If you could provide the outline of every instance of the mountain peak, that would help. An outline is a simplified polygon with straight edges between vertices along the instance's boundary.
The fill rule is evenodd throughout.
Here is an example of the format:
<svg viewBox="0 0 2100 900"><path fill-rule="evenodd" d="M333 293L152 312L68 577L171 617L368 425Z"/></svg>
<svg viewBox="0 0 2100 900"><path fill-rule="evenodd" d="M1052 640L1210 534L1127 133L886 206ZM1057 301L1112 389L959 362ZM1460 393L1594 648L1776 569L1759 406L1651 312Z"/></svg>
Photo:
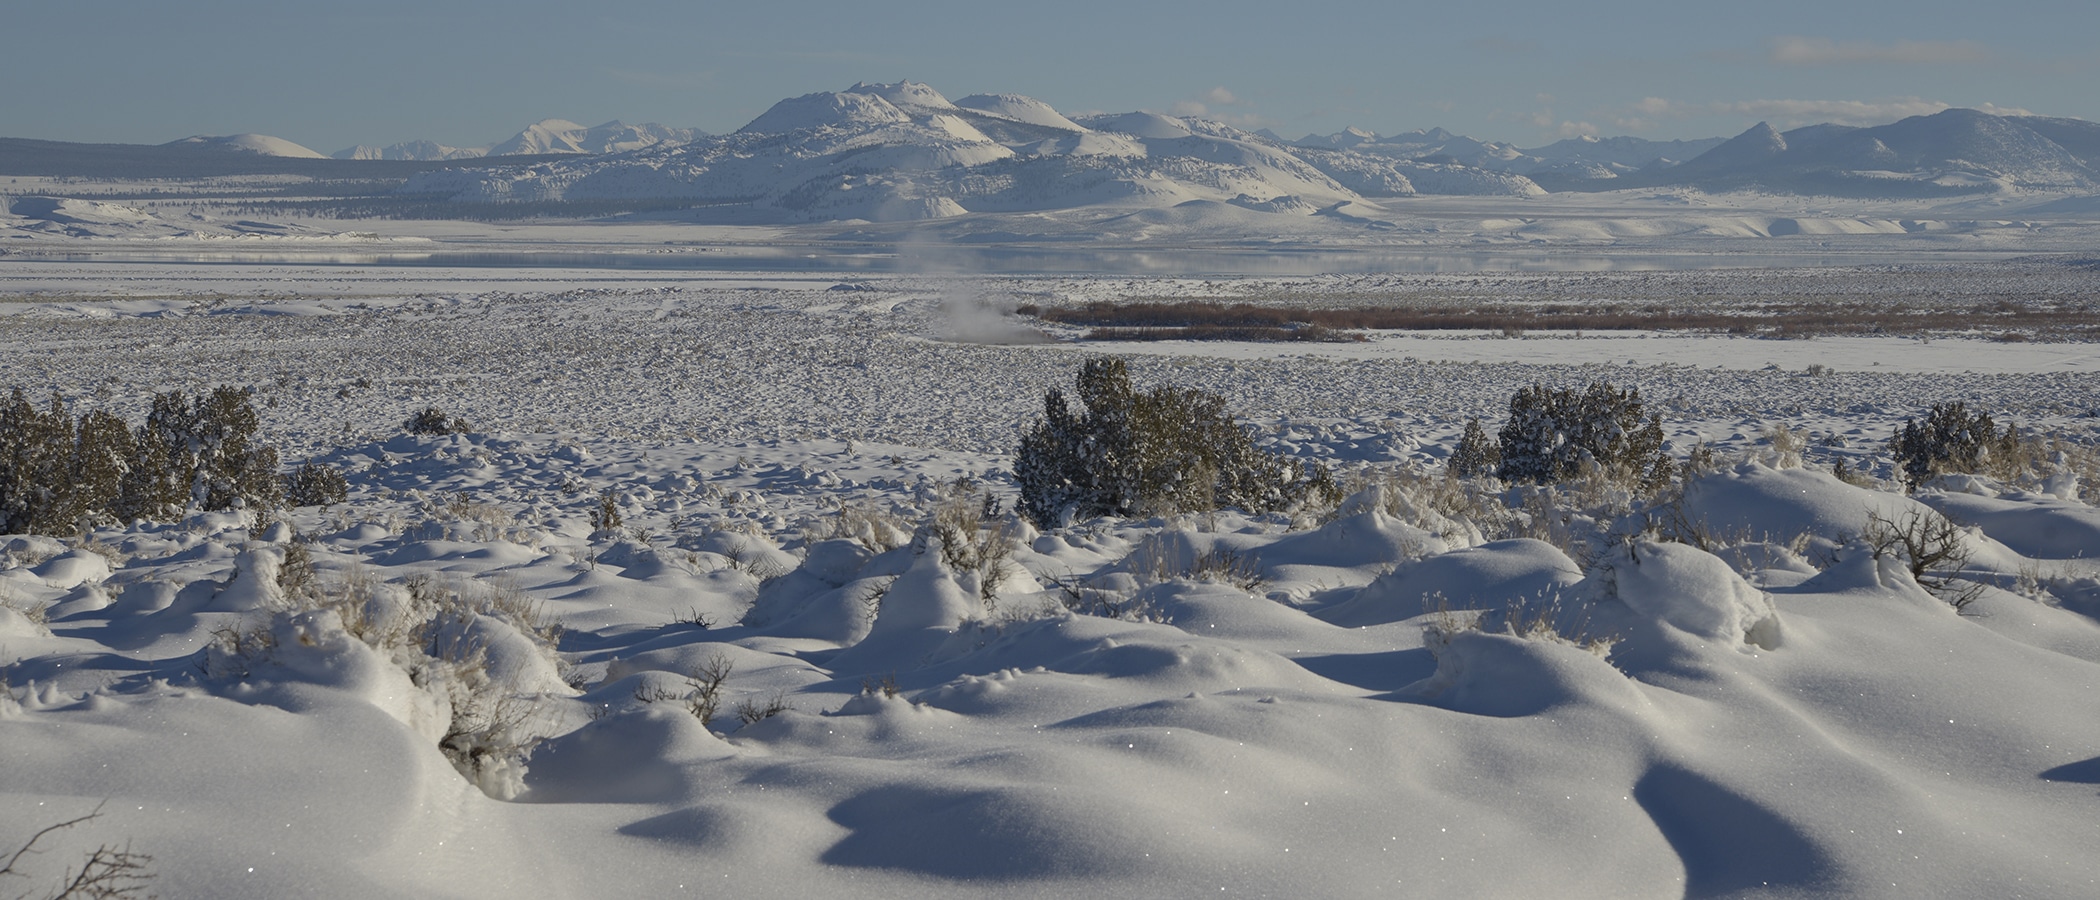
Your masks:
<svg viewBox="0 0 2100 900"><path fill-rule="evenodd" d="M738 133L773 134L854 125L904 124L911 121L910 116L882 97L871 92L850 90L845 92L818 92L780 101L742 128Z"/></svg>
<svg viewBox="0 0 2100 900"><path fill-rule="evenodd" d="M897 107L919 107L942 110L955 109L955 105L938 91L924 83L903 80L895 83L876 83L858 82L841 93L861 94L878 97Z"/></svg>

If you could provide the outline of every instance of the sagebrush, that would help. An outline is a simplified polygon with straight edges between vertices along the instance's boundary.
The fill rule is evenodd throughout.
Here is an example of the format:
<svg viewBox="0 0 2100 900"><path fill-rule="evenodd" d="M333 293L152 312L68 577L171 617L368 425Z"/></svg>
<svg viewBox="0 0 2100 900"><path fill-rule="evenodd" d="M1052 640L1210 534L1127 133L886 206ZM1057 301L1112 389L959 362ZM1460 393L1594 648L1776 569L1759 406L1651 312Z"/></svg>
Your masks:
<svg viewBox="0 0 2100 900"><path fill-rule="evenodd" d="M1145 392L1135 388L1121 359L1094 359L1083 363L1074 388L1082 408L1074 410L1060 389L1046 392L1044 414L1024 434L1016 454L1015 479L1020 491L1019 511L1038 525L1050 527L1073 519L1202 511L1230 507L1256 513L1287 509L1312 497L1339 493L1326 469L1258 449L1249 430L1232 419L1223 397L1198 390L1161 386Z"/></svg>

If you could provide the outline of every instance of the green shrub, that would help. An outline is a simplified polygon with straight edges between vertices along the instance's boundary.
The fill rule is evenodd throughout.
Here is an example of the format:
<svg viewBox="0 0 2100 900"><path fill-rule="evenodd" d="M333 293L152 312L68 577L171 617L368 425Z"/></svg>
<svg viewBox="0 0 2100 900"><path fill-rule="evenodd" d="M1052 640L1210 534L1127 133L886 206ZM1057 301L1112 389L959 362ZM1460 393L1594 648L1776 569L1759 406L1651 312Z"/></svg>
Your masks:
<svg viewBox="0 0 2100 900"><path fill-rule="evenodd" d="M40 412L18 388L0 411L0 533L71 534L81 513L72 470L77 447L75 423L56 393L51 397L49 410Z"/></svg>
<svg viewBox="0 0 2100 900"><path fill-rule="evenodd" d="M330 467L308 461L286 478L285 493L287 502L293 506L322 506L346 501L348 493L347 481L341 473Z"/></svg>
<svg viewBox="0 0 2100 900"><path fill-rule="evenodd" d="M1475 477L1492 473L1501 464L1501 451L1497 444L1490 441L1478 418L1469 419L1461 438L1447 464L1451 474L1463 478Z"/></svg>
<svg viewBox="0 0 2100 900"><path fill-rule="evenodd" d="M201 509L274 508L281 498L276 451L258 440L259 421L245 391L223 386L193 401L178 391L155 396L146 422L133 431L117 416L97 409L74 419L55 393L47 409L39 411L18 388L0 409L0 532L70 535L95 522L109 519L160 518L176 515L193 505Z"/></svg>
<svg viewBox="0 0 2100 900"><path fill-rule="evenodd" d="M1210 510L1229 506L1256 513L1289 508L1317 494L1331 497L1339 492L1326 470L1258 449L1250 433L1226 412L1224 398L1198 390L1163 386L1141 393L1131 383L1125 363L1117 358L1085 361L1076 379L1076 394L1083 408L1075 411L1059 389L1046 392L1044 414L1024 434L1016 454L1015 472L1022 514L1045 528L1073 518Z"/></svg>
<svg viewBox="0 0 2100 900"><path fill-rule="evenodd" d="M1945 473L1974 473L2009 479L2018 476L2029 453L2015 426L2008 424L2001 432L1987 412L1970 413L1962 401L1934 405L1922 424L1908 418L1896 432L1888 445L1909 488L1914 489L1931 478Z"/></svg>
<svg viewBox="0 0 2100 900"><path fill-rule="evenodd" d="M1583 391L1534 385L1519 389L1510 401L1508 420L1500 431L1498 477L1511 482L1554 483L1571 479L1592 465L1613 481L1647 486L1661 483L1674 475L1675 465L1668 457L1658 415L1643 419L1644 406L1636 389L1621 390L1608 383L1591 383Z"/></svg>

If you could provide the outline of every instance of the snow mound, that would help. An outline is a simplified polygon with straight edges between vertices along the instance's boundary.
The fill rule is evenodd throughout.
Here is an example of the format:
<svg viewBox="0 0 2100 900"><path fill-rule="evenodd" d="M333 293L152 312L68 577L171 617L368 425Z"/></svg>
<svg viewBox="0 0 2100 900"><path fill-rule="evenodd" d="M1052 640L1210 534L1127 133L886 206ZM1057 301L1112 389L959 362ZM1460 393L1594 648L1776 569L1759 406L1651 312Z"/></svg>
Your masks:
<svg viewBox="0 0 2100 900"><path fill-rule="evenodd" d="M1975 526L1987 535L2026 558L2059 560L2080 559L2100 554L2100 510L2077 502L2036 495L1988 497L1952 492L1922 492L1916 499L1956 522Z"/></svg>
<svg viewBox="0 0 2100 900"><path fill-rule="evenodd" d="M1470 610L1498 609L1514 600L1550 596L1579 582L1583 576L1578 566L1556 547L1536 539L1511 539L1430 556L1383 575L1350 596L1316 613L1321 619L1349 628L1405 620L1443 609Z"/></svg>
<svg viewBox="0 0 2100 900"><path fill-rule="evenodd" d="M1695 479L1685 488L1685 506L1691 520L1712 534L1785 544L1801 534L1841 541L1863 533L1872 515L1891 522L1926 511L1922 504L1901 495L1863 489L1844 482L1824 470L1804 468L1776 469L1750 462L1734 468Z"/></svg>
<svg viewBox="0 0 2100 900"><path fill-rule="evenodd" d="M1686 544L1640 541L1630 546L1615 558L1608 575L1612 595L1639 617L1668 625L1678 630L1730 646L1753 645L1763 649L1776 649L1780 642L1780 621L1768 595L1745 582L1724 559Z"/></svg>

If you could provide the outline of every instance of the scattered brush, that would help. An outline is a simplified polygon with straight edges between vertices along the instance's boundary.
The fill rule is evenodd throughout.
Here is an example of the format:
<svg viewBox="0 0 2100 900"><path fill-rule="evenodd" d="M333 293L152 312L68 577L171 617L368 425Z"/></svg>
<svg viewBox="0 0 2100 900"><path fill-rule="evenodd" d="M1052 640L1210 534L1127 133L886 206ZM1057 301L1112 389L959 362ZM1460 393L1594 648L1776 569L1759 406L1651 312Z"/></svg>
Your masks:
<svg viewBox="0 0 2100 900"><path fill-rule="evenodd" d="M48 900L128 900L151 897L147 884L155 877L149 866L154 857L133 851L128 843L121 847L104 844L91 851L77 869L66 870L61 877L57 891L43 895ZM25 859L42 853L36 846L49 836L101 818L104 804L99 804L91 813L39 829L0 863L0 876L32 877L20 867Z"/></svg>
<svg viewBox="0 0 2100 900"><path fill-rule="evenodd" d="M1870 513L1862 538L1871 546L1876 559L1892 556L1902 562L1919 585L1950 604L1959 612L1965 611L1983 592L1984 584L1960 578L1970 559L1964 529L1937 512L1912 512L1890 519L1875 511Z"/></svg>

